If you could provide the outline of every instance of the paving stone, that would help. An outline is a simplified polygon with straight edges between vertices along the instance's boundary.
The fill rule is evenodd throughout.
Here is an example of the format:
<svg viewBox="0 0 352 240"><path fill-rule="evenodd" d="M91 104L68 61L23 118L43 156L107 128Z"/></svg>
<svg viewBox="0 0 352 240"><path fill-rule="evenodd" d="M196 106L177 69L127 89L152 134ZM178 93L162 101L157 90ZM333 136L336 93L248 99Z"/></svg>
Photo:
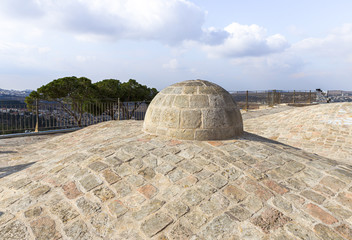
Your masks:
<svg viewBox="0 0 352 240"><path fill-rule="evenodd" d="M314 226L314 230L321 239L326 240L343 240L343 238L337 233L330 228L322 224L318 224Z"/></svg>
<svg viewBox="0 0 352 240"><path fill-rule="evenodd" d="M211 185L219 189L226 185L228 182L228 180L220 175L216 174L215 174L208 179L208 180Z"/></svg>
<svg viewBox="0 0 352 240"><path fill-rule="evenodd" d="M169 235L170 239L180 240L189 239L193 234L193 232L187 227L183 224L179 223L177 224L176 224L170 232Z"/></svg>
<svg viewBox="0 0 352 240"><path fill-rule="evenodd" d="M331 191L331 190L324 186L320 184L316 185L313 189L315 191L319 193L328 197L330 196L331 197L335 196L335 193Z"/></svg>
<svg viewBox="0 0 352 240"><path fill-rule="evenodd" d="M85 177L81 180L80 179L80 184L83 186L86 191L89 191L102 184L102 182L99 178L98 180L94 175L89 175Z"/></svg>
<svg viewBox="0 0 352 240"><path fill-rule="evenodd" d="M177 168L177 169L174 170L168 173L168 175L167 175L172 182L175 182L187 176L189 174L187 174L183 171Z"/></svg>
<svg viewBox="0 0 352 240"><path fill-rule="evenodd" d="M121 202L118 200L112 200L114 201L110 202L108 206L111 213L115 214L116 218L118 218L124 215L128 210L127 208L123 206L122 202Z"/></svg>
<svg viewBox="0 0 352 240"><path fill-rule="evenodd" d="M189 206L194 206L199 204L204 198L200 193L193 189L189 189L191 190L188 190L183 194L181 199Z"/></svg>
<svg viewBox="0 0 352 240"><path fill-rule="evenodd" d="M284 226L287 222L292 221L292 219L286 216L278 210L270 208L266 208L258 217L253 218L251 222L262 229L264 233L269 233L270 231Z"/></svg>
<svg viewBox="0 0 352 240"><path fill-rule="evenodd" d="M158 189L151 184L146 184L148 185L145 185L137 189L137 190L147 198L149 199L154 197L157 194L158 190Z"/></svg>
<svg viewBox="0 0 352 240"><path fill-rule="evenodd" d="M27 218L31 218L35 217L40 216L42 212L42 208L38 206L33 208L32 208L24 212L24 216Z"/></svg>
<svg viewBox="0 0 352 240"><path fill-rule="evenodd" d="M30 225L32 229L33 233L38 240L56 239L60 239L62 237L60 233L56 230L56 225L54 220L47 216L44 216L40 218L31 222Z"/></svg>
<svg viewBox="0 0 352 240"><path fill-rule="evenodd" d="M347 182L351 182L352 180L352 175L351 171L345 171L347 170L336 168L338 169L334 169L330 171L329 172L329 173L335 176L341 180L342 181Z"/></svg>
<svg viewBox="0 0 352 240"><path fill-rule="evenodd" d="M105 159L105 163L106 162L111 165L113 166L117 166L121 165L124 161L117 157L118 156L112 155L114 156L110 156Z"/></svg>
<svg viewBox="0 0 352 240"><path fill-rule="evenodd" d="M232 167L233 168L228 168L222 171L221 174L222 176L226 177L229 181L233 181L237 179L241 174L242 173L238 170Z"/></svg>
<svg viewBox="0 0 352 240"><path fill-rule="evenodd" d="M292 173L296 173L304 169L305 167L305 165L297 162L295 161L291 161L287 163L286 163L283 167L282 169L288 171Z"/></svg>
<svg viewBox="0 0 352 240"><path fill-rule="evenodd" d="M199 172L194 174L194 176L195 176L200 179L206 179L213 175L213 173L209 171L203 169L203 170Z"/></svg>
<svg viewBox="0 0 352 240"><path fill-rule="evenodd" d="M318 204L322 204L325 200L326 199L325 197L310 190L302 191L300 195Z"/></svg>
<svg viewBox="0 0 352 240"><path fill-rule="evenodd" d="M348 207L352 212L352 193L344 192L343 193L339 193L337 197L337 201L338 201L343 205L346 207Z"/></svg>
<svg viewBox="0 0 352 240"><path fill-rule="evenodd" d="M151 168L149 167L148 167L144 168L145 169L139 171L138 174L139 174L145 178L145 179L149 180L153 179L155 175L155 171Z"/></svg>
<svg viewBox="0 0 352 240"><path fill-rule="evenodd" d="M104 202L110 199L115 197L115 195L112 190L111 190L107 187L102 187L97 189L96 189L93 191L94 195L98 197L102 202Z"/></svg>
<svg viewBox="0 0 352 240"><path fill-rule="evenodd" d="M27 228L24 224L19 221L14 221L0 228L0 235L2 239L20 240L27 239Z"/></svg>
<svg viewBox="0 0 352 240"><path fill-rule="evenodd" d="M203 202L200 206L200 208L205 214L210 215L215 215L224 210L229 206L230 202L228 199L218 192L218 193L213 194L209 200L205 202Z"/></svg>
<svg viewBox="0 0 352 240"><path fill-rule="evenodd" d="M130 209L134 209L139 208L142 203L146 200L144 197L139 194L135 193L136 194L132 194L123 199L122 201L126 207Z"/></svg>
<svg viewBox="0 0 352 240"><path fill-rule="evenodd" d="M113 232L115 228L113 221L109 216L108 214L104 213L100 213L96 215L91 217L90 222L94 229L97 234L102 237L106 239L112 238L108 236L114 235L113 234Z"/></svg>
<svg viewBox="0 0 352 240"><path fill-rule="evenodd" d="M193 174L201 171L202 169L202 168L196 165L192 164L190 160L185 160L178 164L178 166L182 168L187 172Z"/></svg>
<svg viewBox="0 0 352 240"><path fill-rule="evenodd" d="M144 178L140 175L130 175L132 176L128 176L126 180L128 182L133 186L136 187L138 187L144 184L145 182Z"/></svg>
<svg viewBox="0 0 352 240"><path fill-rule="evenodd" d="M74 199L83 194L82 192L78 190L76 185L75 182L71 181L72 182L69 182L62 186L62 188L64 191L65 196L69 199Z"/></svg>
<svg viewBox="0 0 352 240"><path fill-rule="evenodd" d="M173 222L172 218L165 214L161 213L159 214L157 214L148 219L141 224L141 229L148 237L152 237L161 231Z"/></svg>
<svg viewBox="0 0 352 240"><path fill-rule="evenodd" d="M162 158L162 159L164 163L169 164L176 164L182 161L183 159L184 161L184 158L180 156L176 155L167 155Z"/></svg>
<svg viewBox="0 0 352 240"><path fill-rule="evenodd" d="M0 226L5 224L12 220L15 216L13 214L6 212L5 213L1 212L0 217Z"/></svg>
<svg viewBox="0 0 352 240"><path fill-rule="evenodd" d="M196 228L198 229L202 226L207 222L207 218L206 217L202 212L195 210L196 211L191 211L190 213L185 215L185 217L188 221L190 223Z"/></svg>
<svg viewBox="0 0 352 240"><path fill-rule="evenodd" d="M345 224L342 224L334 228L336 232L337 231L339 233L345 238L349 240L352 240L352 229Z"/></svg>
<svg viewBox="0 0 352 240"><path fill-rule="evenodd" d="M347 219L351 217L352 216L352 212L345 209L340 205L330 202L325 202L324 205L324 207L332 213L332 214L337 216L343 219Z"/></svg>
<svg viewBox="0 0 352 240"><path fill-rule="evenodd" d="M216 239L224 239L228 238L233 235L232 231L234 228L234 222L228 215L224 214L222 214L209 223L206 227L200 234L201 239L209 240Z"/></svg>
<svg viewBox="0 0 352 240"><path fill-rule="evenodd" d="M246 220L252 216L252 214L246 209L238 205L228 210L230 211L225 212L227 215L231 217L231 219L234 219L238 221L242 221Z"/></svg>
<svg viewBox="0 0 352 240"><path fill-rule="evenodd" d="M250 211L253 214L257 212L261 209L263 208L263 203L261 199L255 195L249 195L243 202L242 201L240 205L244 207Z"/></svg>
<svg viewBox="0 0 352 240"><path fill-rule="evenodd" d="M29 193L32 197L36 198L49 192L51 189L50 187L46 185L43 185L41 186L37 188L36 188Z"/></svg>
<svg viewBox="0 0 352 240"><path fill-rule="evenodd" d="M80 197L76 202L78 208L86 215L94 214L100 212L101 210L101 206L97 203L95 203L84 198L85 197Z"/></svg>
<svg viewBox="0 0 352 240"><path fill-rule="evenodd" d="M111 185L115 188L116 192L116 196L117 198L121 198L126 196L130 194L132 191L132 190L128 183L124 181L120 181L118 182L113 185Z"/></svg>
<svg viewBox="0 0 352 240"><path fill-rule="evenodd" d="M154 213L160 209L165 203L166 202L161 200L155 199L154 199L142 206L140 210L132 214L135 219L139 221L143 219L153 213Z"/></svg>
<svg viewBox="0 0 352 240"><path fill-rule="evenodd" d="M189 207L180 201L178 200L176 201L175 201L168 203L165 207L170 215L177 219L189 212Z"/></svg>
<svg viewBox="0 0 352 240"><path fill-rule="evenodd" d="M326 176L320 181L320 185L321 184L328 187L329 188L334 191L339 191L345 187L347 185L342 181L341 181L336 178L330 176Z"/></svg>
<svg viewBox="0 0 352 240"><path fill-rule="evenodd" d="M89 231L87 226L83 221L79 220L78 220L69 225L70 226L65 226L64 231L67 237L68 237L71 239L84 240L88 240L92 239L92 236Z"/></svg>
<svg viewBox="0 0 352 240"><path fill-rule="evenodd" d="M322 209L318 206L310 203L306 205L305 208L308 213L314 217L322 221L323 223L328 224L333 224L339 221L334 217Z"/></svg>
<svg viewBox="0 0 352 240"><path fill-rule="evenodd" d="M282 211L286 213L291 213L293 211L292 206L292 204L286 200L279 196L277 196L273 198L273 204Z"/></svg>
<svg viewBox="0 0 352 240"><path fill-rule="evenodd" d="M70 204L64 201L61 201L57 203L50 207L50 211L54 214L57 215L58 219L59 217L63 223L65 223L79 216L79 213L70 206Z"/></svg>
<svg viewBox="0 0 352 240"><path fill-rule="evenodd" d="M119 151L121 152L116 153L116 157L124 162L128 162L132 160L133 159L135 158L128 153L124 152Z"/></svg>
<svg viewBox="0 0 352 240"><path fill-rule="evenodd" d="M17 180L11 183L9 186L11 188L17 189L17 190L26 186L32 182L30 179L26 178L22 178L22 179Z"/></svg>
<svg viewBox="0 0 352 240"><path fill-rule="evenodd" d="M195 185L198 181L199 180L195 177L191 175L188 176L182 179L175 183L178 185L182 187L183 188L189 188Z"/></svg>
<svg viewBox="0 0 352 240"><path fill-rule="evenodd" d="M131 175L134 173L134 169L131 167L130 167L128 163L124 163L124 164L118 166L114 168L114 170L119 176L124 177Z"/></svg>
<svg viewBox="0 0 352 240"><path fill-rule="evenodd" d="M137 170L141 169L142 167L143 169L144 163L142 159L134 159L130 161L129 164L129 165Z"/></svg>
<svg viewBox="0 0 352 240"><path fill-rule="evenodd" d="M266 186L273 191L281 195L286 193L290 190L289 189L282 185L272 180L266 180L262 181L265 186Z"/></svg>
<svg viewBox="0 0 352 240"><path fill-rule="evenodd" d="M87 166L94 171L98 172L103 170L109 167L108 166L108 165L102 162L98 161L96 162L94 162Z"/></svg>
<svg viewBox="0 0 352 240"><path fill-rule="evenodd" d="M196 185L196 187L197 191L204 195L204 196L208 196L216 192L218 190L209 184L205 182L198 182Z"/></svg>
<svg viewBox="0 0 352 240"><path fill-rule="evenodd" d="M318 240L318 238L311 230L306 228L302 226L297 224L298 223L287 223L286 227L289 232L300 239L305 240Z"/></svg>
<svg viewBox="0 0 352 240"><path fill-rule="evenodd" d="M244 183L243 187L245 190L246 191L251 193L255 193L262 201L266 201L272 197L273 195L270 191L260 185L256 182L252 180L245 180Z"/></svg>
<svg viewBox="0 0 352 240"><path fill-rule="evenodd" d="M167 174L174 169L175 169L175 166L172 165L166 162L160 165L155 169L156 171L157 172L162 174L165 175Z"/></svg>
<svg viewBox="0 0 352 240"><path fill-rule="evenodd" d="M115 183L121 180L121 177L116 174L111 170L109 169L105 169L102 173L104 178L110 185Z"/></svg>
<svg viewBox="0 0 352 240"><path fill-rule="evenodd" d="M233 185L229 185L225 187L223 191L226 197L227 196L229 199L234 200L237 202L237 203L242 201L246 198L248 194L239 188Z"/></svg>

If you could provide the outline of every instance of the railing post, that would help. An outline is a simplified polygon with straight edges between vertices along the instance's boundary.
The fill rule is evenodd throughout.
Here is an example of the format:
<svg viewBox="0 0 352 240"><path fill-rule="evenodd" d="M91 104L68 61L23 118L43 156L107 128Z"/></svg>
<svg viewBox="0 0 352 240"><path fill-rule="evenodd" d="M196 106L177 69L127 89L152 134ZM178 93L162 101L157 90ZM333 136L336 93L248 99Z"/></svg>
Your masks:
<svg viewBox="0 0 352 240"><path fill-rule="evenodd" d="M295 103L295 91L294 89L293 96L293 103Z"/></svg>
<svg viewBox="0 0 352 240"><path fill-rule="evenodd" d="M248 89L246 92L246 110L248 113L248 107L249 109L248 102Z"/></svg>
<svg viewBox="0 0 352 240"><path fill-rule="evenodd" d="M120 98L118 98L118 120L120 120Z"/></svg>
<svg viewBox="0 0 352 240"><path fill-rule="evenodd" d="M268 89L267 99L267 103L269 107L270 105L270 93Z"/></svg>
<svg viewBox="0 0 352 240"><path fill-rule="evenodd" d="M38 99L36 99L36 121L35 132L39 132L39 118L38 103Z"/></svg>
<svg viewBox="0 0 352 240"><path fill-rule="evenodd" d="M309 92L309 104L311 104L311 89Z"/></svg>
<svg viewBox="0 0 352 240"><path fill-rule="evenodd" d="M276 103L276 90L273 90L272 95L272 105L274 106Z"/></svg>

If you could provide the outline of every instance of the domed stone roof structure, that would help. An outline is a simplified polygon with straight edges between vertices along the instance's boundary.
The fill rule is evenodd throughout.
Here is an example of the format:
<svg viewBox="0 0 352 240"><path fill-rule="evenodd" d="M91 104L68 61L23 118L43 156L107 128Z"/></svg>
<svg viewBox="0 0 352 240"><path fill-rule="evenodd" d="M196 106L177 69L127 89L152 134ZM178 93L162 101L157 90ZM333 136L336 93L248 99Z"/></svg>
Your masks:
<svg viewBox="0 0 352 240"><path fill-rule="evenodd" d="M143 131L147 133L166 136L179 139L190 140L218 140L227 139L243 134L243 123L241 114L236 104L229 93L221 87L213 83L202 80L189 80L171 85L160 92L153 100L149 106L146 115L143 126Z"/></svg>

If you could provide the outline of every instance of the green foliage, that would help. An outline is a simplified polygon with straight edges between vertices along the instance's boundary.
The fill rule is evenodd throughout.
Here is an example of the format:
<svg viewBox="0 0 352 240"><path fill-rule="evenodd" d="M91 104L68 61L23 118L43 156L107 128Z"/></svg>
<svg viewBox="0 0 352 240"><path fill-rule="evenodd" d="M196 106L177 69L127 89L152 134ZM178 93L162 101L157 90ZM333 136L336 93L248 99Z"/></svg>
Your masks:
<svg viewBox="0 0 352 240"><path fill-rule="evenodd" d="M121 102L130 101L135 101L139 102L144 101L151 101L158 92L155 88L148 88L147 86L140 84L135 79L130 79L128 82L122 83L118 80L114 79L106 79L96 83L92 84L90 79L83 77L78 78L74 76L56 79L32 92L30 94L25 100L29 109L33 111L36 110L36 101L39 100L54 101L60 103L64 110L75 118L79 126L81 126L82 113L87 112L98 115L105 111L107 111L112 117L114 113L114 107L106 103L116 102L119 97ZM132 112L128 110L128 105L121 105L123 115L127 118L131 118L135 110L139 107L139 103L135 103Z"/></svg>

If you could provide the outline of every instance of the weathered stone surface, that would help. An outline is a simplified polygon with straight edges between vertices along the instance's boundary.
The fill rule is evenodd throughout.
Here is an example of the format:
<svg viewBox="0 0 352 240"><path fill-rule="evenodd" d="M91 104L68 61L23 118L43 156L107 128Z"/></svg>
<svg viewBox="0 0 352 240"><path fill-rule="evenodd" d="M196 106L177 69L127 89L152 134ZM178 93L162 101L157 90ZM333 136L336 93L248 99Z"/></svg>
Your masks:
<svg viewBox="0 0 352 240"><path fill-rule="evenodd" d="M161 213L159 214L157 214L148 219L141 224L141 229L148 237L152 237L161 231L173 222L172 218L165 214Z"/></svg>
<svg viewBox="0 0 352 240"><path fill-rule="evenodd" d="M78 208L86 215L94 214L100 212L101 210L101 206L97 203L92 202L82 197L83 198L79 198L76 202Z"/></svg>
<svg viewBox="0 0 352 240"><path fill-rule="evenodd" d="M338 191L346 186L346 185L343 181L339 180L336 178L330 176L326 176L319 182L323 185L326 186L334 191Z"/></svg>
<svg viewBox="0 0 352 240"><path fill-rule="evenodd" d="M117 218L125 214L128 210L126 207L124 207L122 203L118 200L115 200L111 202L108 206L111 213L115 214Z"/></svg>
<svg viewBox="0 0 352 240"><path fill-rule="evenodd" d="M217 174L215 174L209 178L209 183L213 186L219 189L226 185L228 182L228 180L222 176Z"/></svg>
<svg viewBox="0 0 352 240"><path fill-rule="evenodd" d="M115 227L112 220L107 213L99 213L98 215L91 217L91 221L90 222L94 229L97 234L102 237L106 239L108 239L112 237L108 237L112 235Z"/></svg>
<svg viewBox="0 0 352 240"><path fill-rule="evenodd" d="M308 190L301 192L301 196L305 197L310 200L318 204L322 204L324 202L326 198L323 196L315 192Z"/></svg>
<svg viewBox="0 0 352 240"><path fill-rule="evenodd" d="M60 201L52 206L50 209L51 212L59 217L63 223L65 223L79 216L79 213L70 206L70 204L64 201Z"/></svg>
<svg viewBox="0 0 352 240"><path fill-rule="evenodd" d="M169 203L165 208L167 209L170 215L177 219L184 215L185 214L189 211L189 207L180 201L176 201Z"/></svg>
<svg viewBox="0 0 352 240"><path fill-rule="evenodd" d="M38 206L36 207L35 207L24 212L24 216L27 218L31 218L36 217L40 215L41 215L42 211L42 208Z"/></svg>
<svg viewBox="0 0 352 240"><path fill-rule="evenodd" d="M95 189L93 192L95 196L97 196L100 200L104 202L110 199L115 197L115 195L112 190L111 190L107 187L103 187L101 188Z"/></svg>
<svg viewBox="0 0 352 240"><path fill-rule="evenodd" d="M246 209L240 206L236 206L230 209L230 210L226 212L227 215L231 217L231 219L234 219L238 221L243 221L251 217L252 214Z"/></svg>
<svg viewBox="0 0 352 240"><path fill-rule="evenodd" d="M37 188L36 188L30 192L30 195L35 198L36 198L49 192L52 189L48 186L46 185L42 185L44 186L41 186Z"/></svg>
<svg viewBox="0 0 352 240"><path fill-rule="evenodd" d="M108 165L102 162L99 161L91 163L88 167L93 170L98 172L103 170L107 168L108 166Z"/></svg>
<svg viewBox="0 0 352 240"><path fill-rule="evenodd" d="M68 199L74 199L83 194L82 192L78 190L76 184L72 181L70 182L69 182L62 186L62 188L64 191L64 193Z"/></svg>
<svg viewBox="0 0 352 240"><path fill-rule="evenodd" d="M308 213L312 215L314 217L322 221L323 223L328 224L333 224L339 221L334 217L322 209L318 206L314 204L308 203L305 207Z"/></svg>
<svg viewBox="0 0 352 240"><path fill-rule="evenodd" d="M339 194L338 193L337 199L341 204L347 207L352 211L352 193L344 192Z"/></svg>
<svg viewBox="0 0 352 240"><path fill-rule="evenodd" d="M83 240L87 240L92 239L92 235L90 233L86 224L82 221L81 220L77 220L70 225L69 226L65 226L64 231L67 237L68 237L71 239Z"/></svg>
<svg viewBox="0 0 352 240"><path fill-rule="evenodd" d="M22 223L18 221L14 221L2 227L0 227L0 235L2 239L6 239L21 240L26 239L28 235L27 232L27 227Z"/></svg>
<svg viewBox="0 0 352 240"><path fill-rule="evenodd" d="M102 172L104 178L110 185L116 183L116 182L121 180L121 177L119 176L109 169L107 169Z"/></svg>
<svg viewBox="0 0 352 240"><path fill-rule="evenodd" d="M322 224L317 224L314 228L314 230L321 239L326 240L343 240L343 238L337 233L330 228Z"/></svg>
<svg viewBox="0 0 352 240"><path fill-rule="evenodd" d="M117 195L115 195L119 198L124 197L128 195L132 192L132 190L128 183L127 183L124 181L120 181L118 182L113 185L111 185L115 188Z"/></svg>
<svg viewBox="0 0 352 240"><path fill-rule="evenodd" d="M186 191L184 195L183 194L182 199L187 205L192 206L198 205L203 199L204 198L200 193L193 189L189 189L191 190Z"/></svg>
<svg viewBox="0 0 352 240"><path fill-rule="evenodd" d="M288 192L289 190L285 187L280 184L277 183L277 182L270 180L265 180L263 181L264 185L265 185L273 191L277 193L282 195L283 194Z"/></svg>
<svg viewBox="0 0 352 240"><path fill-rule="evenodd" d="M165 201L162 201L157 199L153 199L153 200L146 204L141 207L141 210L137 211L132 214L135 219L139 221L143 219L153 213L160 209L165 203Z"/></svg>
<svg viewBox="0 0 352 240"><path fill-rule="evenodd" d="M274 230L280 227L282 227L288 222L292 220L293 219L291 219L280 212L276 210L271 208L266 208L259 216L252 219L252 223L256 225L262 229L264 233L268 233L272 230Z"/></svg>
<svg viewBox="0 0 352 240"><path fill-rule="evenodd" d="M186 226L183 224L179 223L175 225L171 231L170 230L169 236L171 239L180 240L189 239L193 234L193 232Z"/></svg>
<svg viewBox="0 0 352 240"><path fill-rule="evenodd" d="M31 222L30 225L32 229L33 233L38 240L56 239L60 239L62 237L60 233L56 230L56 225L54 221L50 217L46 216L45 216Z"/></svg>
<svg viewBox="0 0 352 240"><path fill-rule="evenodd" d="M89 191L98 186L102 184L102 181L93 175L89 175L85 177L80 181L80 182L82 186L83 186L86 191Z"/></svg>
<svg viewBox="0 0 352 240"><path fill-rule="evenodd" d="M224 139L236 136L242 134L243 130L243 126L241 114L237 106L234 102L230 94L224 90L218 91L213 89L221 89L217 85L206 81L198 80L186 81L176 84L185 86L175 95L174 85L167 88L162 91L154 98L147 111L144 123L143 130L148 133L162 135L180 139L193 140L209 140Z"/></svg>
<svg viewBox="0 0 352 240"><path fill-rule="evenodd" d="M286 227L288 231L299 239L306 240L318 240L318 238L311 230L304 227L295 223L287 223Z"/></svg>
<svg viewBox="0 0 352 240"><path fill-rule="evenodd" d="M142 194L147 198L149 199L154 197L157 193L158 191L156 187L155 188L152 184L148 184L146 185L145 185L139 188L138 191Z"/></svg>
<svg viewBox="0 0 352 240"><path fill-rule="evenodd" d="M216 218L208 224L204 230L200 233L201 238L207 240L229 238L227 237L233 236L232 231L234 226L234 222L228 215L224 214Z"/></svg>
<svg viewBox="0 0 352 240"><path fill-rule="evenodd" d="M244 200L246 198L247 194L247 193L237 187L232 185L228 185L228 186L224 188L224 194L229 198L236 201L236 202L240 202Z"/></svg>
<svg viewBox="0 0 352 240"><path fill-rule="evenodd" d="M207 219L205 215L201 212L197 211L193 211L186 215L185 214L185 218L196 228L199 228L204 225L207 221Z"/></svg>
<svg viewBox="0 0 352 240"><path fill-rule="evenodd" d="M335 226L335 230L339 233L345 238L349 240L352 240L352 229L345 224L341 224L343 225L340 225L336 227Z"/></svg>

